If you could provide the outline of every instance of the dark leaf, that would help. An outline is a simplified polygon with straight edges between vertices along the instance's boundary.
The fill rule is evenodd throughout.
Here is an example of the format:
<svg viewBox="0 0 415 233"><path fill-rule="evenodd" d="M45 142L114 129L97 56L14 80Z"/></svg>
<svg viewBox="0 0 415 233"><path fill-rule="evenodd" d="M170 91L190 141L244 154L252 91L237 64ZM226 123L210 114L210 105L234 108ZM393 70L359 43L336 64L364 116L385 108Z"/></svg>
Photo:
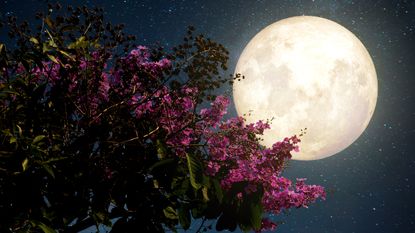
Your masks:
<svg viewBox="0 0 415 233"><path fill-rule="evenodd" d="M237 224L234 216L231 216L231 215L227 213L223 213L219 218L216 224L216 230L218 231L227 230L231 231L235 231Z"/></svg>
<svg viewBox="0 0 415 233"><path fill-rule="evenodd" d="M192 154L186 153L187 162L190 176L190 180L192 187L196 189L197 190L201 188L202 187L203 179L203 167L202 163L198 157L194 154Z"/></svg>
<svg viewBox="0 0 415 233"><path fill-rule="evenodd" d="M60 64L58 60L57 61L56 57L50 54L47 54L47 55L51 61L52 61L57 64Z"/></svg>
<svg viewBox="0 0 415 233"><path fill-rule="evenodd" d="M191 223L190 210L185 207L181 207L183 208L179 208L179 222L182 227L186 230L189 229Z"/></svg>
<svg viewBox="0 0 415 233"><path fill-rule="evenodd" d="M160 141L162 140L157 140L156 145L157 143L157 153L159 157L160 158L162 159L166 157L167 153L166 146L164 145L165 144Z"/></svg>
<svg viewBox="0 0 415 233"><path fill-rule="evenodd" d="M46 136L44 135L39 135L37 136L33 139L32 144L35 145L42 141Z"/></svg>
<svg viewBox="0 0 415 233"><path fill-rule="evenodd" d="M55 178L55 174L52 167L47 164L43 163L42 166L49 175L53 178Z"/></svg>
<svg viewBox="0 0 415 233"><path fill-rule="evenodd" d="M152 165L149 169L150 172L157 169L162 169L167 166L173 165L176 161L175 159L171 158L166 158L168 159L163 159L159 161Z"/></svg>
<svg viewBox="0 0 415 233"><path fill-rule="evenodd" d="M57 231L56 231L50 227L43 223L39 221L32 220L30 221L32 225L39 228L45 233L57 233Z"/></svg>
<svg viewBox="0 0 415 233"><path fill-rule="evenodd" d="M176 210L172 207L170 206L168 207L164 209L163 208L163 212L166 218L176 220L174 219L178 219L178 216Z"/></svg>
<svg viewBox="0 0 415 233"><path fill-rule="evenodd" d="M223 197L223 192L221 187L219 181L215 179L211 179L212 181L216 196L216 197L221 204Z"/></svg>
<svg viewBox="0 0 415 233"><path fill-rule="evenodd" d="M121 218L116 221L111 229L110 233L125 233L130 231L128 230L131 230L126 218Z"/></svg>
<svg viewBox="0 0 415 233"><path fill-rule="evenodd" d="M26 171L28 167L29 161L27 158L25 158L22 163L22 167L23 171Z"/></svg>

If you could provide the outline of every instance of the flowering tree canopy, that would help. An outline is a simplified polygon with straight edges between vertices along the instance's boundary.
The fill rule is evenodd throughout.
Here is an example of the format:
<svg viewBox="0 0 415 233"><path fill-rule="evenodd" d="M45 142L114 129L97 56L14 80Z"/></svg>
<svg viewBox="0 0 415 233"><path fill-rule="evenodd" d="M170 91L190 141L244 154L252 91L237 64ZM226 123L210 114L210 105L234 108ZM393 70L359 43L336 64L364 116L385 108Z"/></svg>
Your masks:
<svg viewBox="0 0 415 233"><path fill-rule="evenodd" d="M216 220L216 230L267 230L276 228L277 223L267 218L267 213L279 214L282 210L294 207L306 207L317 199L326 197L323 188L315 185L305 185L305 179L297 179L295 183L281 176L284 165L291 157L290 152L298 149L300 139L296 136L288 137L269 148L260 145L259 137L269 126L268 122L260 121L255 124L246 124L242 116L224 120L230 98L222 95L216 96L213 91L222 84L235 81L238 77L223 78L219 75L227 68L228 53L223 46L200 35L195 36L191 26L182 44L167 52L158 47L154 48L133 45L134 37L125 35L122 31L123 25L104 24L102 10L82 8L60 10L60 5L49 6L48 15L37 14L43 25L33 34L27 23L18 24L12 16L5 23L10 29L9 35L16 40L16 48L10 49L0 43L0 232L77 232L92 225L104 224L112 227L110 232L134 232L138 229L148 232L163 232L167 230L190 229L193 219ZM198 232L206 226L201 225L191 229Z"/></svg>

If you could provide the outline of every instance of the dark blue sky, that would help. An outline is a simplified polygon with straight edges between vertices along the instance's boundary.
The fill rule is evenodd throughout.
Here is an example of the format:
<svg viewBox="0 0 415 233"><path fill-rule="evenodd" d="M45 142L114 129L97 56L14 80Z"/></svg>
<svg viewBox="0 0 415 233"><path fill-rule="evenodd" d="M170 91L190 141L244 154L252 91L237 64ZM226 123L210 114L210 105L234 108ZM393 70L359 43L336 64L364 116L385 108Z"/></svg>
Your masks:
<svg viewBox="0 0 415 233"><path fill-rule="evenodd" d="M188 25L196 25L197 31L223 44L230 52L229 73L233 71L237 60L242 50L252 37L264 27L280 19L303 14L323 17L336 21L350 30L363 42L371 55L377 70L379 86L379 94L377 106L373 117L368 127L362 136L346 150L332 157L317 161L307 162L292 161L284 174L290 177L308 177L310 183L321 184L331 191L326 201L316 203L308 209L296 209L275 218L286 222L276 232L315 233L389 233L393 232L406 233L415 232L415 101L415 0L391 0L370 1L336 0L328 1L320 0L189 0L173 1L151 0L142 1L124 0L112 0L110 1L60 1L75 5L84 4L103 6L106 13L106 19L115 23L126 23L127 32L137 35L139 42L144 45L159 42L167 47L176 45L182 38ZM30 16L44 5L34 0L1 0L0 5L1 16L14 15L23 18Z"/></svg>

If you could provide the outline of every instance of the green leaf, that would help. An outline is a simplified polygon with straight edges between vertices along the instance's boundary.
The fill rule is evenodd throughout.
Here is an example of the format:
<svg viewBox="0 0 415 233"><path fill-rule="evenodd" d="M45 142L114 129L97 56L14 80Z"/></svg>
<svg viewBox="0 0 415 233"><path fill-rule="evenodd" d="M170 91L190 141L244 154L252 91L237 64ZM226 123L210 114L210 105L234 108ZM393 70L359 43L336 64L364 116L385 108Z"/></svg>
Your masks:
<svg viewBox="0 0 415 233"><path fill-rule="evenodd" d="M101 212L96 212L95 214L94 212L94 217L98 222L102 222L105 218L105 215Z"/></svg>
<svg viewBox="0 0 415 233"><path fill-rule="evenodd" d="M250 222L253 228L253 229L258 230L261 228L262 216L262 206L259 204L251 204L250 207Z"/></svg>
<svg viewBox="0 0 415 233"><path fill-rule="evenodd" d="M2 50L5 49L5 45L1 43L0 46L0 52L4 51Z"/></svg>
<svg viewBox="0 0 415 233"><path fill-rule="evenodd" d="M47 43L43 43L42 50L43 53L50 51L49 45Z"/></svg>
<svg viewBox="0 0 415 233"><path fill-rule="evenodd" d="M202 217L204 216L204 212L205 208L199 206L195 206L197 207L191 209L191 211L193 218L197 219Z"/></svg>
<svg viewBox="0 0 415 233"><path fill-rule="evenodd" d="M159 187L160 189L159 182L155 179L153 179L153 184L154 188L158 189Z"/></svg>
<svg viewBox="0 0 415 233"><path fill-rule="evenodd" d="M58 47L54 40L49 40L48 44L50 44L48 45L54 48L57 48Z"/></svg>
<svg viewBox="0 0 415 233"><path fill-rule="evenodd" d="M58 60L57 61L56 57L50 54L47 54L47 55L51 61L52 61L57 64L60 64Z"/></svg>
<svg viewBox="0 0 415 233"><path fill-rule="evenodd" d="M163 159L153 164L149 169L151 171L155 170L156 169L162 168L175 162L175 159L171 158L166 158L168 159Z"/></svg>
<svg viewBox="0 0 415 233"><path fill-rule="evenodd" d="M29 161L26 157L22 163L22 167L23 171L26 171L28 167L28 163Z"/></svg>
<svg viewBox="0 0 415 233"><path fill-rule="evenodd" d="M178 217L177 213L174 208L170 206L164 209L163 210L164 214L167 218L175 220L176 219L178 219Z"/></svg>
<svg viewBox="0 0 415 233"><path fill-rule="evenodd" d="M78 38L77 42L81 42L85 41L86 37L84 36L82 36Z"/></svg>
<svg viewBox="0 0 415 233"><path fill-rule="evenodd" d="M249 198L245 198L238 209L238 214L237 212L238 220L241 229L248 231L252 229L257 230L259 230L261 226L262 218L262 213L263 211L261 203L259 200L254 200L257 198L255 197L247 197Z"/></svg>
<svg viewBox="0 0 415 233"><path fill-rule="evenodd" d="M214 188L216 196L216 197L220 203L222 202L223 198L223 192L221 187L219 181L215 179L211 179L213 183Z"/></svg>
<svg viewBox="0 0 415 233"><path fill-rule="evenodd" d="M43 223L39 221L32 220L30 221L32 225L38 227L45 233L57 233L57 231L56 231L50 227Z"/></svg>
<svg viewBox="0 0 415 233"><path fill-rule="evenodd" d="M97 49L101 48L102 47L100 43L99 44L99 39L96 39L95 41L91 43L91 47L92 46Z"/></svg>
<svg viewBox="0 0 415 233"><path fill-rule="evenodd" d="M17 143L17 138L12 136L12 138L11 136L9 142L10 144Z"/></svg>
<svg viewBox="0 0 415 233"><path fill-rule="evenodd" d="M45 233L57 233L55 230L42 223L41 224L37 226Z"/></svg>
<svg viewBox="0 0 415 233"><path fill-rule="evenodd" d="M10 130L11 129L5 129L1 131L3 132L2 133L6 135L4 136L12 136L13 135Z"/></svg>
<svg viewBox="0 0 415 233"><path fill-rule="evenodd" d="M156 144L157 148L157 154L160 159L161 159L165 158L167 154L167 150L165 146L161 141L162 140L157 140Z"/></svg>
<svg viewBox="0 0 415 233"><path fill-rule="evenodd" d="M42 164L42 166L45 170L51 177L55 179L55 175L53 170L52 167L47 164Z"/></svg>
<svg viewBox="0 0 415 233"><path fill-rule="evenodd" d="M35 137L32 142L33 145L37 144L41 141L47 136L44 135L39 135Z"/></svg>
<svg viewBox="0 0 415 233"><path fill-rule="evenodd" d="M186 153L187 162L190 175L190 180L192 187L196 189L197 190L201 188L202 187L203 179L203 166L200 160L194 154L190 154Z"/></svg>
<svg viewBox="0 0 415 233"><path fill-rule="evenodd" d="M205 185L202 189L202 193L203 195L204 201L207 201L205 202L209 201L208 193L208 189Z"/></svg>
<svg viewBox="0 0 415 233"><path fill-rule="evenodd" d="M179 222L180 224L183 228L185 230L189 229L191 222L190 212L189 209L182 207L183 208L179 208Z"/></svg>
<svg viewBox="0 0 415 233"><path fill-rule="evenodd" d="M23 132L21 127L18 125L15 126L18 128L19 136L22 137Z"/></svg>
<svg viewBox="0 0 415 233"><path fill-rule="evenodd" d="M31 37L29 40L33 43L37 45L38 43L39 45L39 41L34 37Z"/></svg>
<svg viewBox="0 0 415 233"><path fill-rule="evenodd" d="M87 38L84 36L82 36L78 38L77 41L74 42L68 45L68 49L87 48L86 47L88 46L88 42L84 40Z"/></svg>
<svg viewBox="0 0 415 233"><path fill-rule="evenodd" d="M75 58L67 52L60 49L57 49L58 53L59 52L73 61L75 61Z"/></svg>
<svg viewBox="0 0 415 233"><path fill-rule="evenodd" d="M185 177L183 177L179 179L177 178L173 178L172 183L171 181L172 194L179 196L187 195L185 194L188 193L189 189L193 189L192 190L194 189L190 187L190 184L189 179L182 179Z"/></svg>
<svg viewBox="0 0 415 233"><path fill-rule="evenodd" d="M94 220L98 223L101 223L107 226L111 226L112 224L107 213L99 211L98 212L94 212L93 215Z"/></svg>

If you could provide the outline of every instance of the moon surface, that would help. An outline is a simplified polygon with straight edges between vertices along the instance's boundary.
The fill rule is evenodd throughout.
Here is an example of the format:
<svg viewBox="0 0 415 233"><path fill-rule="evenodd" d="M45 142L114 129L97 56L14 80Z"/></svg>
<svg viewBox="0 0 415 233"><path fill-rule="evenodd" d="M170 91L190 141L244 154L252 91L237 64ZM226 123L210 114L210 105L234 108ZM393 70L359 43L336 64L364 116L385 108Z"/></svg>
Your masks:
<svg viewBox="0 0 415 233"><path fill-rule="evenodd" d="M271 120L271 128L263 134L261 144L268 147L286 137L300 134L301 130L306 128L306 134L301 137L300 151L292 153L293 159L300 160L315 160L331 156L343 150L353 143L362 133L368 125L376 106L378 87L375 67L369 54L365 47L353 33L337 23L327 19L311 16L298 16L281 20L270 25L261 31L250 41L241 54L234 72L242 74L246 78L233 83L233 98L238 115L244 115L247 123L254 123L260 120Z"/></svg>

